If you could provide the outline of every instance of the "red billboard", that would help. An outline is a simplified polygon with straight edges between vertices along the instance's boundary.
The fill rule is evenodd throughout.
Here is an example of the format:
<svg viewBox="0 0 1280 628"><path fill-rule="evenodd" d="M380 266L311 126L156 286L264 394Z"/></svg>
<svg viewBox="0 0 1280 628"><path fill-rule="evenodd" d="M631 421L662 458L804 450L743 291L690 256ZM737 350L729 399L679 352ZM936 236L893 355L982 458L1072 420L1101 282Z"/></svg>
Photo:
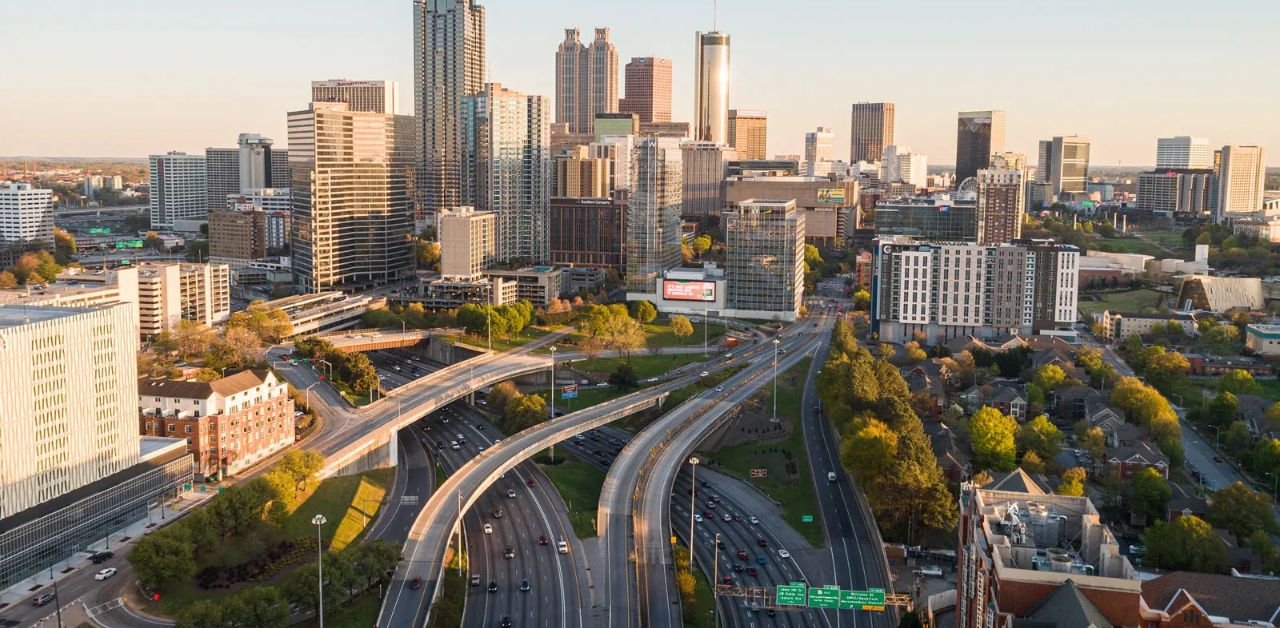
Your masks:
<svg viewBox="0 0 1280 628"><path fill-rule="evenodd" d="M710 281L682 281L663 279L663 298L667 300L701 301L708 302L715 302L715 283Z"/></svg>

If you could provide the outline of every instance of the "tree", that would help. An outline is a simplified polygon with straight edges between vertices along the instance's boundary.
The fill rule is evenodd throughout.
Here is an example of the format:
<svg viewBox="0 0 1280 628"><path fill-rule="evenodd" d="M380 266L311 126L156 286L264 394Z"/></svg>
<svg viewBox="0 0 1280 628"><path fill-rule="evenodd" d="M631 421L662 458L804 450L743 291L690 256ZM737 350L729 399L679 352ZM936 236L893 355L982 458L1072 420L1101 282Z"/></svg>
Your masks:
<svg viewBox="0 0 1280 628"><path fill-rule="evenodd" d="M1238 454L1249 448L1253 441L1252 434L1247 424L1243 421L1232 421L1223 438L1225 446L1234 453Z"/></svg>
<svg viewBox="0 0 1280 628"><path fill-rule="evenodd" d="M1099 386L1114 375L1114 368L1103 357L1101 350L1093 347L1088 347L1080 350L1075 355L1076 362L1090 377L1092 385Z"/></svg>
<svg viewBox="0 0 1280 628"><path fill-rule="evenodd" d="M1238 408L1238 399L1233 393L1224 391L1219 393L1207 406L1205 417L1212 426L1227 427L1236 419Z"/></svg>
<svg viewBox="0 0 1280 628"><path fill-rule="evenodd" d="M74 235L65 230L55 227L54 231L55 259L60 265L65 265L71 261L71 257L77 252L77 244Z"/></svg>
<svg viewBox="0 0 1280 628"><path fill-rule="evenodd" d="M916 364L928 358L927 354L920 346L918 342L912 341L904 344L905 360L907 364Z"/></svg>
<svg viewBox="0 0 1280 628"><path fill-rule="evenodd" d="M628 389L635 388L638 384L637 374L632 366L624 363L618 365L614 372L610 374L608 382L612 385L622 389Z"/></svg>
<svg viewBox="0 0 1280 628"><path fill-rule="evenodd" d="M507 408L512 400L519 398L522 395L514 383L510 380L506 380L492 387L487 397L486 403L491 411L503 416L505 416Z"/></svg>
<svg viewBox="0 0 1280 628"><path fill-rule="evenodd" d="M671 318L671 330L674 336L678 338L685 338L691 336L694 332L693 326L688 317L681 315L676 315Z"/></svg>
<svg viewBox="0 0 1280 628"><path fill-rule="evenodd" d="M144 536L139 539L127 558L141 582L148 586L157 587L169 582L189 580L195 574L196 566L190 534L184 526L171 526Z"/></svg>
<svg viewBox="0 0 1280 628"><path fill-rule="evenodd" d="M219 601L205 600L197 600L180 612L175 623L175 628L226 628L228 623L223 612L223 603Z"/></svg>
<svg viewBox="0 0 1280 628"><path fill-rule="evenodd" d="M1280 401L1271 405L1267 410L1265 414L1268 429L1274 431L1280 431Z"/></svg>
<svg viewBox="0 0 1280 628"><path fill-rule="evenodd" d="M418 241L417 246L417 262L419 269L436 270L441 257L441 248L439 242L428 242Z"/></svg>
<svg viewBox="0 0 1280 628"><path fill-rule="evenodd" d="M1224 528L1234 536L1238 542L1244 540L1255 530L1262 529L1272 533L1278 531L1268 496L1256 492L1240 482L1236 482L1230 486L1213 493L1207 518L1215 527Z"/></svg>
<svg viewBox="0 0 1280 628"><path fill-rule="evenodd" d="M1193 515L1184 515L1172 522L1158 521L1147 529L1143 538L1146 548L1145 563L1149 566L1170 570L1189 570L1210 573L1220 573L1225 570L1227 559L1225 545L1213 533L1208 523Z"/></svg>
<svg viewBox="0 0 1280 628"><path fill-rule="evenodd" d="M1160 351L1148 358L1144 371L1147 379L1158 391L1167 392L1172 390L1179 384L1185 381L1189 368L1189 363L1183 355L1177 352L1168 352Z"/></svg>
<svg viewBox="0 0 1280 628"><path fill-rule="evenodd" d="M1063 436L1058 428L1044 415L1039 415L1019 428L1016 439L1018 448L1025 452L1035 452L1040 460L1048 460L1053 458L1058 452L1061 446Z"/></svg>
<svg viewBox="0 0 1280 628"><path fill-rule="evenodd" d="M1016 420L1012 417L1003 414L994 408L983 406L969 420L969 428L974 456L973 461L976 468L1000 471L1009 471L1015 468L1016 447L1015 442L1015 433L1018 427Z"/></svg>
<svg viewBox="0 0 1280 628"><path fill-rule="evenodd" d="M1221 392L1229 392L1235 394L1257 394L1262 389L1249 372L1239 369L1234 369L1220 376L1217 385L1217 389Z"/></svg>
<svg viewBox="0 0 1280 628"><path fill-rule="evenodd" d="M264 301L252 301L245 310L232 314L228 320L227 325L228 330L235 328L244 328L250 330L264 343L275 344L292 335L293 331L291 322L287 313L277 308L269 307ZM388 310L371 310L375 312L391 312ZM398 326L400 320L396 320L394 325L388 326Z"/></svg>
<svg viewBox="0 0 1280 628"><path fill-rule="evenodd" d="M18 280L12 272L6 270L4 271L0 271L0 289L8 289L16 287L18 284Z"/></svg>
<svg viewBox="0 0 1280 628"><path fill-rule="evenodd" d="M1066 375L1062 368L1055 364L1047 364L1038 369L1034 376L1033 383L1040 387L1044 392L1052 391L1061 386L1066 382Z"/></svg>
<svg viewBox="0 0 1280 628"><path fill-rule="evenodd" d="M647 300L641 300L632 302L632 316L642 323L649 323L657 318L657 311L653 303Z"/></svg>
<svg viewBox="0 0 1280 628"><path fill-rule="evenodd" d="M847 435L841 441L841 458L845 469L862 485L867 485L885 475L893 467L898 448L898 435L885 423L876 419L871 419L854 432Z"/></svg>
<svg viewBox="0 0 1280 628"><path fill-rule="evenodd" d="M1148 521L1153 521L1164 517L1165 507L1172 495L1172 491L1168 481L1157 471L1151 467L1146 467L1133 476L1130 482L1132 508L1135 513L1146 517Z"/></svg>
<svg viewBox="0 0 1280 628"><path fill-rule="evenodd" d="M221 601L224 624L237 628L274 628L287 626L290 612L288 602L280 590L272 586L256 586Z"/></svg>
<svg viewBox="0 0 1280 628"><path fill-rule="evenodd" d="M694 238L690 245L693 252L699 257L706 253L713 246L713 241L709 234L704 233Z"/></svg>
<svg viewBox="0 0 1280 628"><path fill-rule="evenodd" d="M247 328L235 327L226 330L221 344L225 345L239 358L238 365L255 365L263 361L264 355L260 337L253 331Z"/></svg>
<svg viewBox="0 0 1280 628"><path fill-rule="evenodd" d="M871 301L871 296L868 290L860 289L853 294L854 310L863 311L869 310Z"/></svg>
<svg viewBox="0 0 1280 628"><path fill-rule="evenodd" d="M1100 460L1105 453L1106 443L1106 435L1100 427L1092 426L1087 429L1080 441L1081 448L1088 452L1093 459Z"/></svg>
<svg viewBox="0 0 1280 628"><path fill-rule="evenodd" d="M506 432L511 433L518 432L538 424L546 420L548 416L548 406L545 398L538 395L523 395L510 404L506 410Z"/></svg>
<svg viewBox="0 0 1280 628"><path fill-rule="evenodd" d="M214 333L201 322L183 319L177 323L169 334L179 357L185 360L208 351L214 339Z"/></svg>
<svg viewBox="0 0 1280 628"><path fill-rule="evenodd" d="M1056 491L1057 494L1068 496L1084 496L1084 484L1086 477L1086 473L1084 469L1080 467L1074 467L1064 471L1059 485Z"/></svg>
<svg viewBox="0 0 1280 628"><path fill-rule="evenodd" d="M1028 473L1036 474L1045 472L1045 465L1043 460L1033 449L1025 453L1019 465L1019 467Z"/></svg>
<svg viewBox="0 0 1280 628"><path fill-rule="evenodd" d="M992 482L993 478L989 472L985 470L980 470L971 477L970 480L976 487L982 487Z"/></svg>

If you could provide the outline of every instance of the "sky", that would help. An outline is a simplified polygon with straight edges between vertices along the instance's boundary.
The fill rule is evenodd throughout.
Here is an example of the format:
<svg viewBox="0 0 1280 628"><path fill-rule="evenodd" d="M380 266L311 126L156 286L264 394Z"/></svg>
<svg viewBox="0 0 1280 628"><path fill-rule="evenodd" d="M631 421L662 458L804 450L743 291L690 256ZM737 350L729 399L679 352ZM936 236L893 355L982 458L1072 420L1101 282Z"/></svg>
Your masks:
<svg viewBox="0 0 1280 628"><path fill-rule="evenodd" d="M1275 70L1280 57L1280 3L1273 0L897 0L721 0L717 26L732 37L730 107L769 111L768 153L801 153L804 132L823 125L835 131L835 158L848 158L849 104L858 101L890 101L897 105L897 143L928 155L931 164L954 163L956 111L1000 108L1007 112L1007 149L1035 155L1037 140L1075 133L1093 138L1093 164L1142 166L1154 163L1155 137L1201 135L1214 144L1261 144L1270 165L1280 165L1280 86ZM212 3L166 0L5 2L14 4L0 24L0 156L137 157L174 150L199 152L208 146L234 146L238 132L260 132L286 145L285 113L306 107L311 79L391 79L400 82L401 113L412 108L412 0L218 0ZM711 0L481 0L487 11L488 79L527 93L553 96L554 53L566 27L579 27L589 42L593 27L610 26L622 65L632 56L663 56L674 60L674 118L691 119L695 30L712 30Z"/></svg>

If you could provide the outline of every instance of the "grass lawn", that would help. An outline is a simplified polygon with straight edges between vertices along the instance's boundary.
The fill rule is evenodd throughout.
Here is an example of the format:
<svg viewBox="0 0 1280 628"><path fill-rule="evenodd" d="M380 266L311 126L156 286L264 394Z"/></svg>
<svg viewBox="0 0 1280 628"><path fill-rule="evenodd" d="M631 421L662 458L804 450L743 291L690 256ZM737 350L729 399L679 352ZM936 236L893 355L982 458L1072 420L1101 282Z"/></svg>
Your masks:
<svg viewBox="0 0 1280 628"><path fill-rule="evenodd" d="M507 351L524 345L550 333L548 330L530 327L514 338L507 338L493 337L492 346L495 352ZM469 334L458 336L454 335L446 336L441 336L441 338L454 343L467 345L481 349L487 349L489 345L489 339L487 335L474 336Z"/></svg>
<svg viewBox="0 0 1280 628"><path fill-rule="evenodd" d="M1187 248L1182 236L1182 230L1173 229L1171 230L1153 230L1140 232L1141 236L1145 239L1166 247L1180 253L1185 253Z"/></svg>
<svg viewBox="0 0 1280 628"><path fill-rule="evenodd" d="M709 324L704 332L703 323L698 319L690 318L695 334L684 338L678 338L671 332L670 322L656 322L642 325L647 337L648 346L664 347L701 346L704 341L704 333L709 347L715 345L724 332L724 326L717 324Z"/></svg>
<svg viewBox="0 0 1280 628"><path fill-rule="evenodd" d="M695 572L695 601L693 605L682 608L683 625L699 628L708 628L716 625L712 612L714 608L714 600L711 588L709 584L709 577L699 570Z"/></svg>
<svg viewBox="0 0 1280 628"><path fill-rule="evenodd" d="M653 355L638 353L631 355L629 362L640 380L665 374L678 367L695 362L703 362L703 356L695 354ZM629 361L619 357L600 358L577 360L573 362L574 368L580 371L589 372L612 373L622 364Z"/></svg>
<svg viewBox="0 0 1280 628"><path fill-rule="evenodd" d="M719 465L717 469L731 474L753 485L782 505L784 519L814 547L821 547L823 543L823 532L803 439L803 432L799 423L803 390L801 386L778 386L778 412L781 417L790 418L795 428L786 441L767 445L749 444L723 448L711 454L711 459ZM807 358L786 373L802 379L807 376L811 359ZM768 469L767 478L750 478L752 468ZM767 387L761 407L770 409L772 402L771 388ZM802 515L814 515L814 523L801 523Z"/></svg>
<svg viewBox="0 0 1280 628"><path fill-rule="evenodd" d="M468 584L466 575L459 575L458 565L459 561L463 562L462 573L466 573L466 557L450 550L448 562L442 579L439 583L440 593L435 606L431 615L431 621L427 623L428 628L453 628L462 625L463 612ZM365 626L373 625L372 621Z"/></svg>
<svg viewBox="0 0 1280 628"><path fill-rule="evenodd" d="M377 596L377 589L359 595L355 600L338 607L337 611L331 610L326 610L325 617L325 625L330 628L368 628L376 623L381 607L381 602ZM294 625L309 628L318 626L315 617Z"/></svg>
<svg viewBox="0 0 1280 628"><path fill-rule="evenodd" d="M1275 401L1280 401L1280 380L1256 380L1261 389L1259 396Z"/></svg>
<svg viewBox="0 0 1280 628"><path fill-rule="evenodd" d="M1152 311L1157 309L1159 304L1168 295L1148 289L1138 289L1129 291L1104 293L1098 294L1103 299L1099 301L1081 299L1078 304L1081 311L1086 315L1091 315L1105 310L1127 312L1133 312Z"/></svg>
<svg viewBox="0 0 1280 628"><path fill-rule="evenodd" d="M1158 258L1166 257L1168 253L1155 243L1136 238L1118 238L1114 239L1098 238L1086 244L1091 249L1109 252L1152 255Z"/></svg>
<svg viewBox="0 0 1280 628"><path fill-rule="evenodd" d="M569 508L569 515L575 535L580 538L596 537L595 525L600 492L606 475L595 467L576 460L569 460L556 465L540 465L541 469L551 480Z"/></svg>

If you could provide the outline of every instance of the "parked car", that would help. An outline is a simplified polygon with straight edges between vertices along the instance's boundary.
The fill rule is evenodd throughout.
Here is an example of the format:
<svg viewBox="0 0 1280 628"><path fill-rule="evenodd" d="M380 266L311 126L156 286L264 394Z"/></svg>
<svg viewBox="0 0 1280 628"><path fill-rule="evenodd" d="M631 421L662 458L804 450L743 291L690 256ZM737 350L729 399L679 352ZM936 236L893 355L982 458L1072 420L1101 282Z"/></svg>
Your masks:
<svg viewBox="0 0 1280 628"><path fill-rule="evenodd" d="M100 564L110 559L114 556L113 552L108 551L104 551L93 554L90 558L91 562L95 564Z"/></svg>

